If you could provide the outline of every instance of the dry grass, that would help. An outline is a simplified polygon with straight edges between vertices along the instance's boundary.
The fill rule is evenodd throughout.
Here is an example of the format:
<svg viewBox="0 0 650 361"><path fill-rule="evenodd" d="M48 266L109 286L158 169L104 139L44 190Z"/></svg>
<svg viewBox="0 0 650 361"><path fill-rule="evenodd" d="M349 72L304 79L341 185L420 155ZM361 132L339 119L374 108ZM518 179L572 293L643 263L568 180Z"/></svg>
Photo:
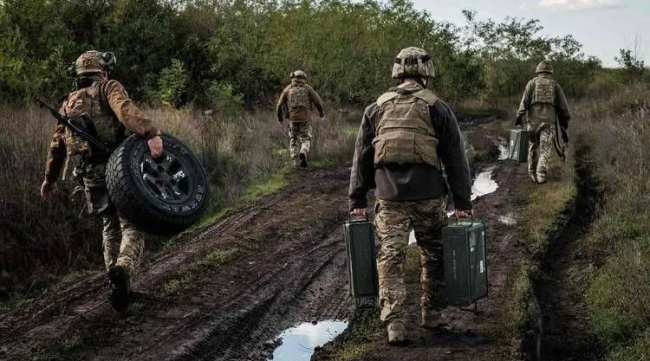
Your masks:
<svg viewBox="0 0 650 361"><path fill-rule="evenodd" d="M26 292L54 280L55 276L82 269L101 269L101 236L97 220L79 216L80 206L70 202L71 181L59 182L58 191L49 201L42 200L38 193L43 177L43 167L54 124L50 115L38 108L21 109L2 107L0 111L0 216L0 300L10 298L15 291ZM147 109L147 113L160 125L163 131L178 137L189 145L199 156L207 170L212 187L212 198L206 220L223 209L276 191L286 185L291 174L289 158L287 129L277 122L272 111L262 111L227 117L170 109ZM314 138L311 159L314 165L338 164L342 160L351 159L359 114L343 115L332 112L325 122L314 124ZM157 242L148 245L148 249L156 249Z"/></svg>

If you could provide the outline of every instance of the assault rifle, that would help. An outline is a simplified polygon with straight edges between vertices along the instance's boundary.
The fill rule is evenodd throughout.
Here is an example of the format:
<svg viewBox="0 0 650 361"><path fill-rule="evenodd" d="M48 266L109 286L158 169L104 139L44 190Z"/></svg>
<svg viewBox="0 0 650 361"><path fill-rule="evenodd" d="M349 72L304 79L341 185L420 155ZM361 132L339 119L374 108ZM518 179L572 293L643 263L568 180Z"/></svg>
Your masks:
<svg viewBox="0 0 650 361"><path fill-rule="evenodd" d="M84 124L82 124L73 118L69 118L65 117L44 101L37 97L36 100L40 106L48 109L54 118L55 118L62 123L72 131L74 135L79 137L88 142L91 146L108 154L112 153L112 149L94 135L89 127L92 127L92 119L85 114L81 115Z"/></svg>
<svg viewBox="0 0 650 361"><path fill-rule="evenodd" d="M559 119L556 119L555 130L555 135L553 141L556 152L561 159L565 162L565 153L566 147L569 141L568 135L566 131L566 128L561 125ZM560 142L559 138L560 132L562 136L563 143Z"/></svg>

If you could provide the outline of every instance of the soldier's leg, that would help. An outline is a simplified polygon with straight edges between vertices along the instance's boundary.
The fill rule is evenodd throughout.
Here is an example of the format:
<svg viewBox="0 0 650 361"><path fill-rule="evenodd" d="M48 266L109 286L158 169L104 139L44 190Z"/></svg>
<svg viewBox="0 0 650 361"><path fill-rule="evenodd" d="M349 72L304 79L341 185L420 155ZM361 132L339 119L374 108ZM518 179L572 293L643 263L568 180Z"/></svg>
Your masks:
<svg viewBox="0 0 650 361"><path fill-rule="evenodd" d="M115 266L119 255L121 238L122 236L120 222L116 213L102 214L103 230L103 250L105 265L107 272L110 267Z"/></svg>
<svg viewBox="0 0 650 361"><path fill-rule="evenodd" d="M311 148L311 144L313 136L313 128L311 122L305 122L300 125L300 130L299 134L300 142L300 153L307 155L309 154Z"/></svg>
<svg viewBox="0 0 650 361"><path fill-rule="evenodd" d="M536 173L538 158L539 138L536 130L531 128L528 129L532 131L529 141L528 162L528 173L532 180L536 183L537 181Z"/></svg>
<svg viewBox="0 0 650 361"><path fill-rule="evenodd" d="M441 324L440 315L446 305L436 297L443 284L444 274L442 242L442 229L447 223L447 218L445 212L445 200L441 198L416 202L417 206L413 208L411 216L416 237L420 251L421 276L420 280L422 289L421 306L421 326L425 328L434 328Z"/></svg>
<svg viewBox="0 0 650 361"><path fill-rule="evenodd" d="M131 278L136 274L139 268L143 252L144 251L145 239L144 235L139 231L127 220L121 217L120 218L122 237L119 256L116 263L118 266L122 266Z"/></svg>
<svg viewBox="0 0 650 361"><path fill-rule="evenodd" d="M552 126L547 125L540 130L539 151L539 157L536 170L537 175L537 179L539 183L544 183L547 178L548 168L548 164L552 151L554 138L553 130Z"/></svg>
<svg viewBox="0 0 650 361"><path fill-rule="evenodd" d="M298 166L298 156L300 152L300 144L298 131L299 129L299 123L293 122L289 122L290 144L290 154L292 162L293 162L294 166Z"/></svg>
<svg viewBox="0 0 650 361"><path fill-rule="evenodd" d="M404 303L406 299L405 269L406 253L411 224L407 214L408 202L396 202L377 200L375 210L376 214L375 219L376 232L380 245L377 258L379 286L379 299L380 317L387 327L390 342L401 342L404 338L404 326L405 316Z"/></svg>

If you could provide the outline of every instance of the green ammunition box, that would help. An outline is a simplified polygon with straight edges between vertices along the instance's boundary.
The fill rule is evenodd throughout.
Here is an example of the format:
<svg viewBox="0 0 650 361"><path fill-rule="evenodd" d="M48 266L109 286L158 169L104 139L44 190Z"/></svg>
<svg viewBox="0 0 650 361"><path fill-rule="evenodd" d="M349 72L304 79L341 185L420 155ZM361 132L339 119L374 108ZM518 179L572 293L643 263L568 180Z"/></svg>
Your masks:
<svg viewBox="0 0 650 361"><path fill-rule="evenodd" d="M346 221L344 225L344 231L346 248L350 293L354 298L369 297L378 297L378 276L376 256L376 247L374 237L374 228L372 222L365 220L354 220Z"/></svg>
<svg viewBox="0 0 650 361"><path fill-rule="evenodd" d="M514 160L518 162L527 162L528 155L529 141L532 132L525 130L517 129L510 130L509 136L508 149L508 160Z"/></svg>
<svg viewBox="0 0 650 361"><path fill-rule="evenodd" d="M443 243L444 276L445 282L443 296L446 302L451 305L465 307L486 296L488 292L488 283L485 238L485 225L480 222L460 222L444 227L442 231Z"/></svg>

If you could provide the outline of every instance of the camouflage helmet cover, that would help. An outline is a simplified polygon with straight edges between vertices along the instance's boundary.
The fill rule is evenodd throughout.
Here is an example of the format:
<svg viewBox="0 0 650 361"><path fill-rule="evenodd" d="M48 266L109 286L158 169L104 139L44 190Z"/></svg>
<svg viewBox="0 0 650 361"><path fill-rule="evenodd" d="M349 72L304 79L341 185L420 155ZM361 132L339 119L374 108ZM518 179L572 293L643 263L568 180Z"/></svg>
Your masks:
<svg viewBox="0 0 650 361"><path fill-rule="evenodd" d="M542 61L537 65L536 69L536 73L553 73L553 68L551 64L549 62L545 61Z"/></svg>
<svg viewBox="0 0 650 361"><path fill-rule="evenodd" d="M307 74L304 71L300 70L294 70L290 75L291 78L300 78L305 79L307 78Z"/></svg>
<svg viewBox="0 0 650 361"><path fill-rule="evenodd" d="M77 59L74 66L76 74L79 75L87 73L93 73L102 72L108 70L117 62L114 54L110 52L103 53L95 50L91 50L83 53Z"/></svg>
<svg viewBox="0 0 650 361"><path fill-rule="evenodd" d="M435 73L433 62L430 55L423 49L416 47L408 47L400 51L396 58L392 68L392 78L399 79L410 76L427 78L430 77L434 77Z"/></svg>

